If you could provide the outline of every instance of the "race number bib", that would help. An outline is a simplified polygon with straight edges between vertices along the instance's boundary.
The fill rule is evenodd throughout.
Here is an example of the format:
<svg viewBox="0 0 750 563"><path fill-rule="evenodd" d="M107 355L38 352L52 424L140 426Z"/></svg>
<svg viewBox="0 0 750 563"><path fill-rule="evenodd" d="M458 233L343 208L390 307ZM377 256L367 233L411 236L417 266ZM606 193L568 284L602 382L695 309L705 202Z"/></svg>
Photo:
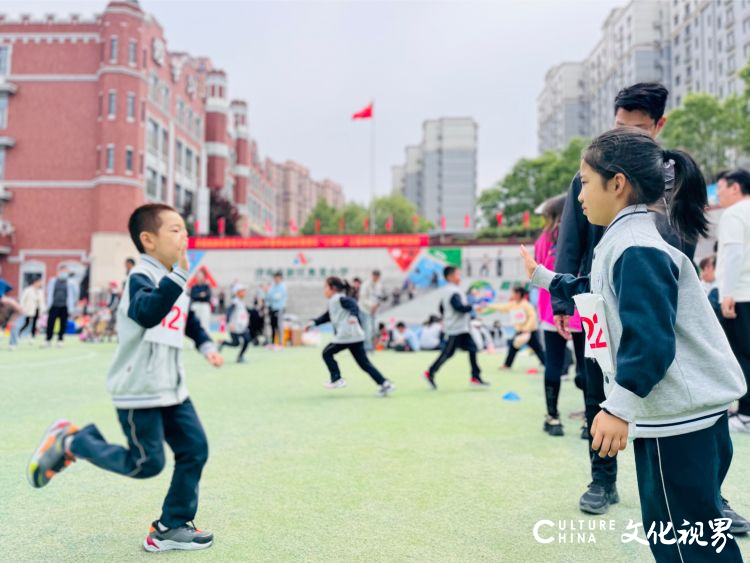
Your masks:
<svg viewBox="0 0 750 563"><path fill-rule="evenodd" d="M606 321L603 296L596 294L588 293L574 296L574 300L581 317L582 327L585 333L586 343L585 356L596 360L603 372L611 373L615 372L610 338Z"/></svg>
<svg viewBox="0 0 750 563"><path fill-rule="evenodd" d="M521 325L525 324L527 320L527 316L524 310L520 309L515 309L511 314L512 322L517 325Z"/></svg>
<svg viewBox="0 0 750 563"><path fill-rule="evenodd" d="M162 320L160 324L146 331L144 337L146 341L178 348L183 348L187 317L188 315L190 300L186 293L182 293L169 312Z"/></svg>

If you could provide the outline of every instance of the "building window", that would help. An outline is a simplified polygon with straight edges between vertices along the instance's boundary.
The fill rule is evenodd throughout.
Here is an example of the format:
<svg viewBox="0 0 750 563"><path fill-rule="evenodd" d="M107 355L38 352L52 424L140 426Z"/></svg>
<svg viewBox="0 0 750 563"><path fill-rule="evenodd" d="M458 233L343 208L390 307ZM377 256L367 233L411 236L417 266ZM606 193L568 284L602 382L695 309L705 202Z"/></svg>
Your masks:
<svg viewBox="0 0 750 563"><path fill-rule="evenodd" d="M103 111L103 93L99 92L98 109L98 117L102 117Z"/></svg>
<svg viewBox="0 0 750 563"><path fill-rule="evenodd" d="M177 96L176 105L176 119L179 124L183 124L183 115L185 107L183 99Z"/></svg>
<svg viewBox="0 0 750 563"><path fill-rule="evenodd" d="M114 169L115 154L114 151L114 145L110 144L111 145L107 145L106 154L106 171L111 173Z"/></svg>
<svg viewBox="0 0 750 563"><path fill-rule="evenodd" d="M175 183L174 203L174 207L179 211L182 204L182 188L179 183Z"/></svg>
<svg viewBox="0 0 750 563"><path fill-rule="evenodd" d="M9 74L10 66L10 46L0 46L0 76L6 76Z"/></svg>
<svg viewBox="0 0 750 563"><path fill-rule="evenodd" d="M185 172L188 177L192 177L193 173L193 162L194 154L191 148L186 148L185 155Z"/></svg>
<svg viewBox="0 0 750 563"><path fill-rule="evenodd" d="M169 113L170 105L170 91L169 87L165 86L162 89L162 106L165 112Z"/></svg>
<svg viewBox="0 0 750 563"><path fill-rule="evenodd" d="M96 150L96 170L99 171L101 167L101 147L97 145Z"/></svg>
<svg viewBox="0 0 750 563"><path fill-rule="evenodd" d="M0 180L4 180L5 178L5 149L4 147L0 147Z"/></svg>
<svg viewBox="0 0 750 563"><path fill-rule="evenodd" d="M169 135L167 129L162 129L161 133L161 137L162 145L161 143L162 155L163 159L166 161L168 160L169 142Z"/></svg>
<svg viewBox="0 0 750 563"><path fill-rule="evenodd" d="M137 41L130 39L128 47L128 59L129 65L133 66L137 66Z"/></svg>
<svg viewBox="0 0 750 563"><path fill-rule="evenodd" d="M154 73L152 73L149 78L149 97L152 101L156 102L158 99L158 89L159 81L158 76Z"/></svg>
<svg viewBox="0 0 750 563"><path fill-rule="evenodd" d="M5 129L7 126L7 121L8 99L8 95L4 93L0 95L0 129Z"/></svg>
<svg viewBox="0 0 750 563"><path fill-rule="evenodd" d="M151 119L148 119L148 132L147 143L149 152L153 154L158 154L159 130L160 129L158 123Z"/></svg>
<svg viewBox="0 0 750 563"><path fill-rule="evenodd" d="M681 79L680 75L676 75L675 80L675 85L680 87Z"/></svg>
<svg viewBox="0 0 750 563"><path fill-rule="evenodd" d="M147 168L146 181L146 185L147 195L153 198L157 198L157 183L158 175L156 171L149 167Z"/></svg>
<svg viewBox="0 0 750 563"><path fill-rule="evenodd" d="M195 120L195 133L196 137L200 137L201 135L202 121L200 116L197 116Z"/></svg>
<svg viewBox="0 0 750 563"><path fill-rule="evenodd" d="M125 152L125 164L126 172L133 173L133 160L134 152L132 148L127 148Z"/></svg>
<svg viewBox="0 0 750 563"><path fill-rule="evenodd" d="M127 95L127 116L128 120L135 120L135 113L136 101L135 94L130 91Z"/></svg>
<svg viewBox="0 0 750 563"><path fill-rule="evenodd" d="M178 171L182 171L183 163L183 143L178 139L175 144L175 165Z"/></svg>
<svg viewBox="0 0 750 563"><path fill-rule="evenodd" d="M116 114L116 91L110 91L108 95L108 115L110 118L114 118Z"/></svg>
<svg viewBox="0 0 750 563"><path fill-rule="evenodd" d="M118 48L118 40L117 36L112 36L110 40L110 63L117 63L118 53L117 54Z"/></svg>
<svg viewBox="0 0 750 563"><path fill-rule="evenodd" d="M192 192L188 190L185 190L183 196L183 201L182 210L185 217L189 217L193 212L193 202L194 198Z"/></svg>
<svg viewBox="0 0 750 563"><path fill-rule="evenodd" d="M44 282L46 270L46 266L43 262L37 261L30 261L22 263L20 270L21 288L22 290L31 285L37 280L40 279Z"/></svg>
<svg viewBox="0 0 750 563"><path fill-rule="evenodd" d="M160 192L160 198L162 201L166 201L167 189L167 180L166 176L162 175L161 174L160 181L161 179L160 184L161 189Z"/></svg>

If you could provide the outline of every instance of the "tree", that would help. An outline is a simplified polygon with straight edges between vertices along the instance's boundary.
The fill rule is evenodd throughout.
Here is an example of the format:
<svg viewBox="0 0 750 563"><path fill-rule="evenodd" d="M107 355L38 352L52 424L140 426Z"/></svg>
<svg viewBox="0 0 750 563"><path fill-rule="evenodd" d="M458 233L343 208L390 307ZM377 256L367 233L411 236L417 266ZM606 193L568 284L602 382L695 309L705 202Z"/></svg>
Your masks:
<svg viewBox="0 0 750 563"><path fill-rule="evenodd" d="M418 215L417 209L415 205L400 194L394 194L375 199L370 205L374 212L370 216L374 216L374 232L379 233L387 233L386 224L389 218L392 218L392 226L391 233L406 233L425 232L434 226L431 223L422 217ZM413 219L417 216L417 222L416 227Z"/></svg>
<svg viewBox="0 0 750 563"><path fill-rule="evenodd" d="M668 114L667 121L662 134L664 145L671 148L678 148L686 151L697 161L708 181L720 170L727 168L733 155L742 150L742 142L744 138L743 129L747 129L746 120L746 104L738 96L731 96L724 101L706 93L696 93L687 95L682 107L674 110Z"/></svg>
<svg viewBox="0 0 750 563"><path fill-rule="evenodd" d="M492 188L483 191L479 196L478 205L489 228L497 227L496 213L503 209L504 226L521 225L524 211L532 210L547 199L564 192L579 169L582 152L588 142L584 139L577 138L570 141L566 148L558 152L548 151L538 157L531 159L525 158L518 161L509 173Z"/></svg>
<svg viewBox="0 0 750 563"><path fill-rule="evenodd" d="M338 210L329 204L325 199L321 198L317 202L315 207L310 214L300 232L305 235L320 234L338 234ZM315 226L318 220L320 223L320 231L316 232Z"/></svg>
<svg viewBox="0 0 750 563"><path fill-rule="evenodd" d="M225 234L229 236L239 235L237 226L240 219L240 214L236 207L216 190L211 190L210 197L210 234L214 235L218 235L218 219L222 216L225 220Z"/></svg>

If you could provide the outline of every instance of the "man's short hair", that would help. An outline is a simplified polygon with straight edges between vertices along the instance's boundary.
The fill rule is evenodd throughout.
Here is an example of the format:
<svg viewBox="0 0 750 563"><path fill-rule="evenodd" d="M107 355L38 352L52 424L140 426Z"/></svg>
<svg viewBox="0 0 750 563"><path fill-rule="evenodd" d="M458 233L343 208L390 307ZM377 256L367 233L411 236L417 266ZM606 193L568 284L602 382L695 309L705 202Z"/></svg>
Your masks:
<svg viewBox="0 0 750 563"><path fill-rule="evenodd" d="M158 203L153 203L139 206L131 215L128 222L128 228L132 241L140 253L145 253L145 249L140 239L141 232L147 232L156 234L161 226L161 222L160 213L167 211L177 211L169 205Z"/></svg>
<svg viewBox="0 0 750 563"><path fill-rule="evenodd" d="M406 328L406 326L404 322L399 322L396 324L396 328Z"/></svg>
<svg viewBox="0 0 750 563"><path fill-rule="evenodd" d="M632 85L619 91L614 102L614 114L621 108L627 111L642 111L649 115L656 123L663 117L669 92L666 87L659 83L655 82L644 82Z"/></svg>
<svg viewBox="0 0 750 563"><path fill-rule="evenodd" d="M454 272L458 269L454 266L449 265L444 268L443 274L446 279L454 273Z"/></svg>
<svg viewBox="0 0 750 563"><path fill-rule="evenodd" d="M750 195L750 172L742 168L737 168L737 169L730 171L724 178L729 186L736 183L740 186L741 191L743 195Z"/></svg>

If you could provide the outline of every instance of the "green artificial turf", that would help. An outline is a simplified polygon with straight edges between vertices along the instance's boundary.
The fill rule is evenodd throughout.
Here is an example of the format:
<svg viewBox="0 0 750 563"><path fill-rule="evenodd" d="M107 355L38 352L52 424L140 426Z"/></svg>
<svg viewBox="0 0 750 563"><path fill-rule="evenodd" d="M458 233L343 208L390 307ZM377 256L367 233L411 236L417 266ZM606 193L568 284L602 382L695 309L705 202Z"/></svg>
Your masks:
<svg viewBox="0 0 750 563"><path fill-rule="evenodd" d="M561 438L548 437L541 429L544 415L542 375L525 375L534 360L522 353L513 372L498 371L502 356L482 354L479 359L490 389L469 388L467 356L459 352L436 377L440 390L432 393L419 375L434 358L434 353L398 354L384 351L372 355L373 361L398 387L392 398L375 397L376 385L355 367L347 352L338 356L349 387L332 392L321 387L328 376L318 349L290 349L279 352L251 349L245 366L232 363L236 351L228 350L226 367L214 370L194 351L185 351L190 391L209 438L210 458L203 475L197 525L215 531L216 543L208 552L156 555L195 561L365 561L369 562L542 561L649 561L649 548L619 540L630 519L641 521L631 447L621 454L619 486L621 501L604 519L615 521L616 532L596 532L594 544L537 544L531 533L537 520L589 520L577 510L578 498L590 481L585 442L579 438L579 421L567 418L570 412L582 410L582 396L571 381L563 383L560 403L567 435ZM77 463L42 490L33 490L25 480L25 464L48 423L63 416L80 425L94 421L111 442L125 443L103 383L114 345L67 342L65 348L44 350L24 344L15 352L0 352L0 381L2 385L2 436L0 440L0 520L3 524L3 561L128 561L153 559L140 548L150 522L158 516L171 473L171 458L164 473L150 480L137 481L110 474L84 462ZM750 436L734 436L735 455L723 492L741 514L750 514ZM502 400L511 391L520 395L520 401ZM750 540L739 540L744 553L750 553Z"/></svg>

